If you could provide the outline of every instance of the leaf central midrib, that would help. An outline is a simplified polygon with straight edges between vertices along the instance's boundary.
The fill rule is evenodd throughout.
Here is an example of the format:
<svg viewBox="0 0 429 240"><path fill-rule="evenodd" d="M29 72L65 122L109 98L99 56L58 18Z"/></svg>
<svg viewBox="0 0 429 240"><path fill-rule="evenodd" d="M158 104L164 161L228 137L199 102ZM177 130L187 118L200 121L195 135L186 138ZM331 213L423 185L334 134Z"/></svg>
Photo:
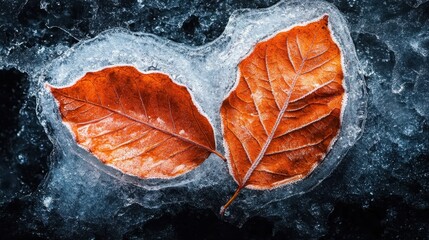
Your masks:
<svg viewBox="0 0 429 240"><path fill-rule="evenodd" d="M138 119L116 110L110 108L97 103L91 102L87 100L84 100L66 95L58 91L57 93L67 98L69 98L83 103L92 105L109 111L124 117L132 121L142 124L159 131L169 135L171 135L183 141L193 144L202 148L210 152L217 154L215 150L189 139L174 133L155 126L147 122L142 121Z"/></svg>
<svg viewBox="0 0 429 240"><path fill-rule="evenodd" d="M290 98L294 89L296 83L300 75L308 56L307 57L308 53L312 49L314 41L314 35L309 49L307 52L306 57L302 59L299 70L295 74L293 79L291 88L281 110L278 115L275 123L269 135L257 157L249 169L246 173L239 187L239 189L245 186L253 173L257 167L264 156L268 148L281 121L290 101ZM286 51L289 51L288 47ZM292 60L291 58L290 61L292 61ZM294 64L291 62L292 65ZM300 53L301 55L301 50Z"/></svg>

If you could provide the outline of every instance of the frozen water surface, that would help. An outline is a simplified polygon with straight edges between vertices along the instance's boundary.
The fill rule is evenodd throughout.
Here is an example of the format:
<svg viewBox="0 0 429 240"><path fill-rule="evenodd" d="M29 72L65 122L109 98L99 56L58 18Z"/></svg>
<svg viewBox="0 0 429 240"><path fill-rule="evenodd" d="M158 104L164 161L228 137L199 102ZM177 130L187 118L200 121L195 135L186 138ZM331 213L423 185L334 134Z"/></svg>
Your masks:
<svg viewBox="0 0 429 240"><path fill-rule="evenodd" d="M275 1L191 1L186 3L179 1L139 1L67 2L44 0L23 2L1 2L0 28L5 34L0 39L0 52L2 96L14 96L2 98L2 104L9 101L13 107L2 116L12 116L2 132L1 157L7 161L0 162L0 227L12 236L67 238L77 237L92 238L107 236L112 239L141 237L170 239L237 235L247 239L253 233L266 238L274 235L280 238L375 238L426 239L428 230L429 189L428 82L429 23L427 15L429 3L423 0L379 1L331 0L332 5L324 2L284 2L266 9L253 9L273 5ZM325 13L329 14L332 32L343 51L349 97L341 137L323 163L307 180L272 191L245 190L231 207L226 220L234 224L230 225L214 216L237 187L229 175L225 164L212 155L202 166L175 180L143 180L124 175L104 165L76 145L62 124L51 96L42 86L45 81L58 85L70 84L88 72L114 65L132 65L143 71L156 69L170 74L176 82L186 84L215 127L218 149L223 152L218 111L220 103L235 83L236 65L251 49L256 42L293 25L316 19ZM368 96L368 114L363 135L357 143L351 147L362 131L361 124L365 117L363 83L359 76L359 65L366 80ZM38 117L54 146L49 158L51 146L35 117L35 95L38 99ZM245 7L253 8L249 10L232 11ZM234 227L244 224L241 230ZM155 35L136 33L147 32Z"/></svg>
<svg viewBox="0 0 429 240"><path fill-rule="evenodd" d="M243 222L249 214L254 214L260 210L270 211L269 203L285 199L295 194L300 194L315 186L329 174L362 132L363 123L366 116L366 99L363 81L358 68L359 64L346 22L336 8L326 3L300 2L279 3L265 10L249 10L237 12L232 16L223 34L210 44L198 47L189 47L146 34L135 34L119 29L109 30L90 40L80 43L52 62L42 73L39 78L39 104L42 110L40 116L43 122L49 126L49 133L56 144L57 157L53 159L61 164L74 158L74 165L81 165L80 161L87 161L96 167L83 176L90 177L97 173L99 169L123 181L118 185L123 185L128 182L143 188L145 193L159 195L156 202L149 198L142 205L148 208L160 207L174 199L200 207L204 205L216 209L228 198L235 186L232 182L225 165L218 157L212 155L196 170L172 180L144 180L124 175L101 164L97 159L78 147L61 121L55 104L50 93L42 87L45 80L56 86L64 86L72 84L86 73L114 65L132 65L143 71L156 69L173 77L175 81L188 87L196 100L214 125L218 146L222 149L222 141L219 109L223 100L235 83L238 63L251 51L256 43L281 31L289 29L297 24L301 25L311 21L316 21L327 13L333 36L342 50L346 86L348 99L344 112L343 124L339 138L325 159L307 179L270 191L245 191L231 209L231 220ZM56 182L53 186L64 184L68 186L69 182L67 170L56 174L54 169L53 176L65 180ZM170 195L162 193L164 188L178 188L177 194ZM217 195L201 195L203 188L210 188ZM112 188L117 188L118 183L112 184ZM278 216L282 215L283 211L277 211Z"/></svg>

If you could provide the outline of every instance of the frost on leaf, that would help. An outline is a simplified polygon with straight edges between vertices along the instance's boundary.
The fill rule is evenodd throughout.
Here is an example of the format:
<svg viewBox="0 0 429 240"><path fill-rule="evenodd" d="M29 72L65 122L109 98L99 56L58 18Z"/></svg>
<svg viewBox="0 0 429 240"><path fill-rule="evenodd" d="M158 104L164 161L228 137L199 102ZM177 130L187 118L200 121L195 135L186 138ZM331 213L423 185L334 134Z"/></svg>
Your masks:
<svg viewBox="0 0 429 240"><path fill-rule="evenodd" d="M186 87L176 84L165 74L157 72L147 73L142 73L133 67L127 66L119 66L104 69L100 71L88 73L72 86L59 88L48 86L57 101L63 121L73 133L78 144L92 153L102 162L120 170L125 173L143 178L172 178L188 172L198 166L212 153L219 155L215 150L215 141L212 127L207 118L199 112Z"/></svg>
<svg viewBox="0 0 429 240"><path fill-rule="evenodd" d="M298 26L256 44L252 52L238 64L238 83L222 104L221 111L223 130L228 155L229 171L238 184L237 191L227 204L223 207L223 211L230 205L243 187L262 190L275 188L305 178L321 162L339 133L344 95L342 62L339 48L333 40L328 27L328 16L304 26Z"/></svg>

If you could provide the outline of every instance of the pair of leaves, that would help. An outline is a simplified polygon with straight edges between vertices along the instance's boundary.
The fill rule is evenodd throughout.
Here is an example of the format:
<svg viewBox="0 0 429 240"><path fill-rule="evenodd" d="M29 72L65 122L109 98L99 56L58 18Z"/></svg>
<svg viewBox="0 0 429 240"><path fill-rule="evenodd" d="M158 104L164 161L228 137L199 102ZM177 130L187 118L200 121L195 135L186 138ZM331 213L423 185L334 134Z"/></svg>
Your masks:
<svg viewBox="0 0 429 240"><path fill-rule="evenodd" d="M280 33L255 45L253 51L238 64L238 83L225 100L220 109L229 171L238 184L237 191L224 207L222 212L233 202L242 188L261 189L271 189L306 177L320 162L329 150L339 131L344 94L342 65L339 48L332 39L328 26L328 17L324 16L321 20ZM186 87L174 83L168 75L156 72L143 74L131 66L119 66L87 74L72 86L63 88L49 87L57 101L63 121L73 133L78 144L94 154L99 160L128 174L144 178L173 178L194 169L213 153L225 159L216 149L213 129L207 118L199 111Z"/></svg>

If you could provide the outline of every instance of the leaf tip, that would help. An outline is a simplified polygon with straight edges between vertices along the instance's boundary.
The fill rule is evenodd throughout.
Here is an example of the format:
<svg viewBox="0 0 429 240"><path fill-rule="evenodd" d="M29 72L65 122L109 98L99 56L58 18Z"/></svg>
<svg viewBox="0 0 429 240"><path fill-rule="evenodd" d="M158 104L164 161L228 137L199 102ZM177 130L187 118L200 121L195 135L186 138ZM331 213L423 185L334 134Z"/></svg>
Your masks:
<svg viewBox="0 0 429 240"><path fill-rule="evenodd" d="M44 88L47 90L52 91L50 90L54 87L52 85L46 82L44 84Z"/></svg>
<svg viewBox="0 0 429 240"><path fill-rule="evenodd" d="M55 91L58 90L59 90L59 88L54 86L54 85L51 84L47 82L44 83L44 88L50 92L55 95Z"/></svg>
<svg viewBox="0 0 429 240"><path fill-rule="evenodd" d="M328 14L324 14L320 21L322 24L327 26L328 24L329 19L329 15Z"/></svg>

